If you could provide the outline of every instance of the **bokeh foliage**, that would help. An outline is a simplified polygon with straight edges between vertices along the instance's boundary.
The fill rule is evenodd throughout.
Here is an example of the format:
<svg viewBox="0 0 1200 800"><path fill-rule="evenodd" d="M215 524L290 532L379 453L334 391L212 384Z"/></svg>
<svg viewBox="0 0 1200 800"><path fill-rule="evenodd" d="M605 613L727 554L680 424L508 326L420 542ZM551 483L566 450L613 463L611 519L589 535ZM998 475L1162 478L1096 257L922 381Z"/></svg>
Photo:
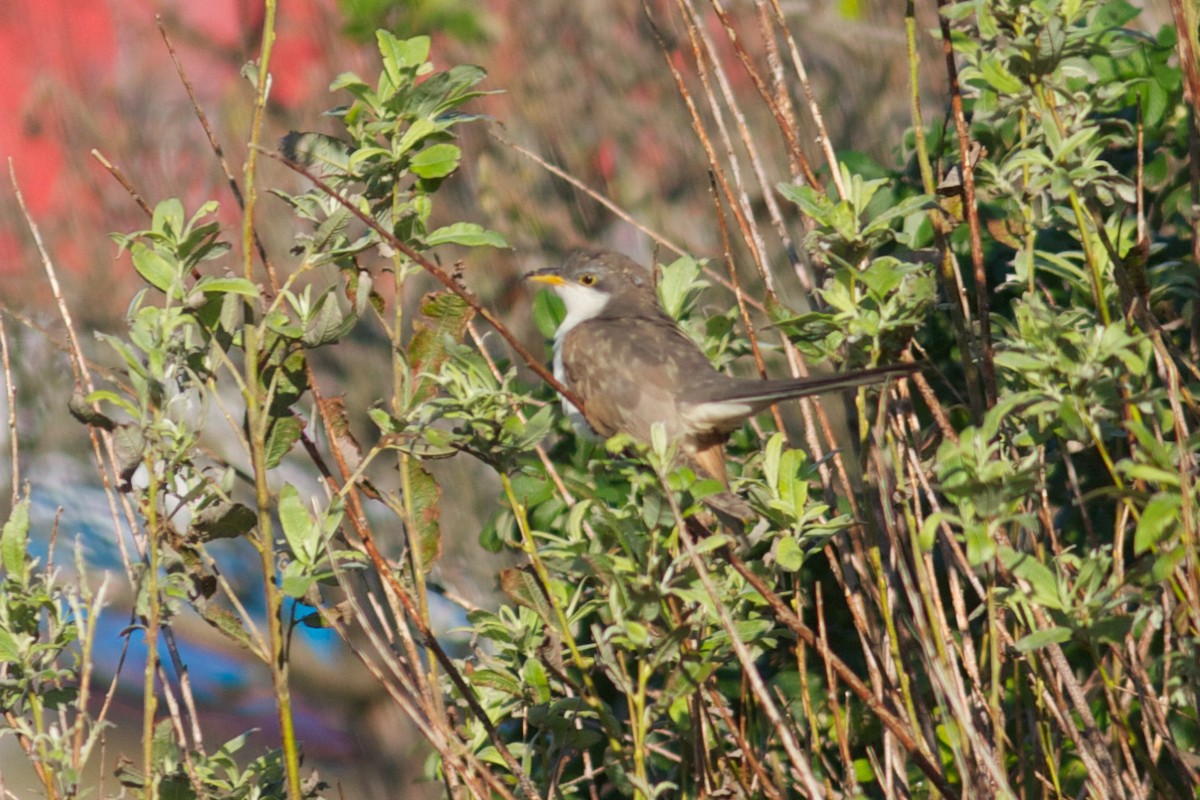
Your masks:
<svg viewBox="0 0 1200 800"><path fill-rule="evenodd" d="M720 367L736 369L752 353L774 368L849 368L917 357L923 369L911 382L862 390L844 403L845 425L830 422L829 406L806 401L800 437L764 417L732 438L733 487L756 511L743 530L714 520L702 499L721 488L679 466L669 440L588 442L558 417L552 388L528 378L513 336L443 264L460 247L505 247L503 237L472 221L433 222L436 193L464 164L458 134L484 73L476 67L433 68L429 38L378 33L380 76L336 78L338 135L290 135L282 153L311 183L303 192L279 190L303 230L261 281L218 271L229 250L207 204L189 215L177 199L158 203L148 229L116 237L148 287L131 304L126 335L107 338L121 364L113 384L74 401L74 413L113 442L111 472L140 520L128 577L138 589L137 625L164 632L187 605L271 666L285 747L239 770L231 757L241 739L212 752L154 716L155 671L147 669L143 762L119 774L125 788L146 797L317 797L323 786L300 776L287 692L291 629L300 625L334 627L433 747L427 773L452 797L1193 796L1198 789L1200 578L1195 454L1200 316L1188 107L1171 29L1152 36L1129 30L1137 10L1121 1L947 4L941 25L956 54L964 113L910 132L904 161L883 166L855 157L771 177L760 189L783 209L770 251L754 214L731 214L743 269L682 254L657 266L661 303ZM42 703L69 704L77 666L59 664L76 632L50 579L34 580L20 503L3 538L5 706L53 796L71 795L71 772L88 753L42 719ZM451 653L431 624L443 538L442 510L465 490L436 480L435 459L477 458L502 486L494 517L471 532L490 550L520 553L521 565L499 573L503 604L467 613L468 647ZM311 358L367 328L386 339L390 392L364 408L333 400L313 377ZM264 637L222 582L211 542L244 536L261 555L271 626ZM730 169L733 148L707 150L724 210L754 208ZM223 458L201 446L213 408L238 432L244 452ZM693 6L681 10L697 71L715 69ZM803 308L772 288L793 269L814 284ZM703 81L702 134L733 102ZM426 272L441 282L409 320L404 301ZM719 280L735 288L737 302L714 314L701 301ZM534 301L535 322L548 338L562 313L547 296ZM766 129L746 134L759 147L788 147ZM371 468L386 460L398 483L378 486ZM350 431L364 417L374 426L365 445Z"/></svg>

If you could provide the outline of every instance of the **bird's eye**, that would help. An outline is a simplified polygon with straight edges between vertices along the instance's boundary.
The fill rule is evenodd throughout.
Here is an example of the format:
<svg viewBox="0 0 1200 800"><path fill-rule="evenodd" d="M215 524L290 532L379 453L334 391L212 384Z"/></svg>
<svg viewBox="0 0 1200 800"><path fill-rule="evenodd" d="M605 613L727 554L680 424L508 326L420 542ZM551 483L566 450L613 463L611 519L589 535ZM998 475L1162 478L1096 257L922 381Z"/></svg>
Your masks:
<svg viewBox="0 0 1200 800"><path fill-rule="evenodd" d="M585 273L579 277L578 282L585 286L591 286L595 284L596 280L596 276L591 273Z"/></svg>

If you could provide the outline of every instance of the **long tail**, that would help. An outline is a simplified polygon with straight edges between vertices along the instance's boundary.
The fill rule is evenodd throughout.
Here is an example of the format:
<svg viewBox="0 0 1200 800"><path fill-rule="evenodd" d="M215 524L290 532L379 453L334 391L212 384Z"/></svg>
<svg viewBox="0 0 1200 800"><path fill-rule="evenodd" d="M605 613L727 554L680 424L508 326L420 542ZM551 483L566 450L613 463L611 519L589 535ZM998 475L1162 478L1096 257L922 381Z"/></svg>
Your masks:
<svg viewBox="0 0 1200 800"><path fill-rule="evenodd" d="M781 400L831 392L884 381L889 377L908 374L920 370L920 364L900 363L843 373L792 379L777 379L757 381L751 380L732 382L724 387L720 397L710 398L715 401L740 401L765 406Z"/></svg>

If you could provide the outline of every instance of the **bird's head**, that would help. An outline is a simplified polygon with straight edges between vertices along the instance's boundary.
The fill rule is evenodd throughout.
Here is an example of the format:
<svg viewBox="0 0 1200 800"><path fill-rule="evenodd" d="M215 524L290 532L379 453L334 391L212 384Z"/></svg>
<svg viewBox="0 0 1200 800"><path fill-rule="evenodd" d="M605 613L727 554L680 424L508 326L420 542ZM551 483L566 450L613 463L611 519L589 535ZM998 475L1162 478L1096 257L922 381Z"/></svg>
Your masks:
<svg viewBox="0 0 1200 800"><path fill-rule="evenodd" d="M561 266L542 269L525 276L530 280L548 285L563 299L568 318L576 323L599 315L615 297L624 307L655 302L655 293L650 275L635 262L627 257L613 252L597 251L576 251Z"/></svg>

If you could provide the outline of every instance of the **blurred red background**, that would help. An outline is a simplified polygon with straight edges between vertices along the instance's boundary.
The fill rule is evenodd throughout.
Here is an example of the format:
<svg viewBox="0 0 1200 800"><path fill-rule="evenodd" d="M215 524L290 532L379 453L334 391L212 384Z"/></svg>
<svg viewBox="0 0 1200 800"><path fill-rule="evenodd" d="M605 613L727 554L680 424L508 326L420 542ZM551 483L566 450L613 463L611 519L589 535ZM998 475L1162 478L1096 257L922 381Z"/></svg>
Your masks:
<svg viewBox="0 0 1200 800"><path fill-rule="evenodd" d="M205 3L165 0L113 0L81 3L68 0L8 0L0 6L0 158L10 162L29 209L44 234L58 268L77 275L97 274L104 286L112 287L111 246L97 233L140 224L136 207L90 151L96 149L118 167L151 204L165 196L179 195L190 208L210 196L221 197L226 220L237 215L219 175L156 24L157 15L170 33L188 75L237 173L241 158L241 142L246 138L251 86L239 74L243 64L258 53L263 4L246 0L211 0ZM315 100L327 105L325 89L336 72L356 67L355 47L333 47L340 34L339 18L334 0L288 0L277 24L271 97L273 114L285 117ZM6 302L30 306L26 292L37 292L36 269L5 178L0 229L0 267ZM331 63L329 53L337 52L337 66Z"/></svg>

